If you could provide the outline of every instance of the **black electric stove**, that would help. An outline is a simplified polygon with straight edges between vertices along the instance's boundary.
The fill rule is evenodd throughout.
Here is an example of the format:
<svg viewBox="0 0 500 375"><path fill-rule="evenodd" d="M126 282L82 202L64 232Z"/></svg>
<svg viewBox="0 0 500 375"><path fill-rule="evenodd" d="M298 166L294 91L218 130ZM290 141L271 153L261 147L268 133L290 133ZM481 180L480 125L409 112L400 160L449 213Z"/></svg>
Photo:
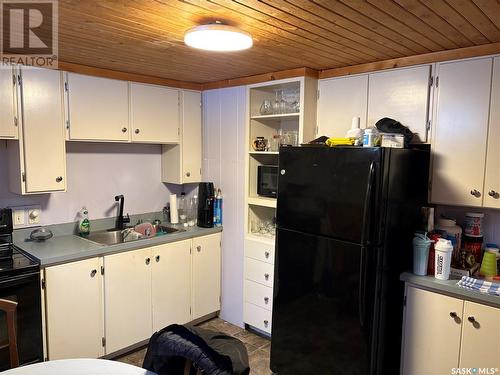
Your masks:
<svg viewBox="0 0 500 375"><path fill-rule="evenodd" d="M8 209L0 209L0 299L17 302L16 313L16 324L17 346L19 357L19 363L22 365L42 361L43 355L41 316L40 268L38 263L20 250L13 243L12 211ZM0 351L0 372L12 367L8 347L1 346ZM4 312L0 309L0 342L8 341L6 334L6 317Z"/></svg>

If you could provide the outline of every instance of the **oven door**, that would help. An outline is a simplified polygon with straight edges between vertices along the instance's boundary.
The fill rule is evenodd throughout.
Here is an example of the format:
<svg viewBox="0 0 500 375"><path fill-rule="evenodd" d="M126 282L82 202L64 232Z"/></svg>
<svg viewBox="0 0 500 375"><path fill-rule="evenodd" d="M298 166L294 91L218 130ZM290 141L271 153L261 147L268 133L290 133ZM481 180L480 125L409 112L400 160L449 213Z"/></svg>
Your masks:
<svg viewBox="0 0 500 375"><path fill-rule="evenodd" d="M16 327L18 354L19 352L19 361L21 365L42 361L43 357L41 310L40 275L39 272L34 272L28 274L18 275L0 278L0 299L5 299L14 301L18 303L16 311ZM10 362L5 311L0 311L0 371L6 370L11 368Z"/></svg>

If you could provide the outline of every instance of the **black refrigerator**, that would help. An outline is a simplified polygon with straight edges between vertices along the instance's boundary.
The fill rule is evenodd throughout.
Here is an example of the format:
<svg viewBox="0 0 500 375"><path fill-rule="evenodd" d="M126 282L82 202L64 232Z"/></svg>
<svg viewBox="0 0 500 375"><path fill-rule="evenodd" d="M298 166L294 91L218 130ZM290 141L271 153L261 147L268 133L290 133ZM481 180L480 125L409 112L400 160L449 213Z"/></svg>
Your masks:
<svg viewBox="0 0 500 375"><path fill-rule="evenodd" d="M279 375L332 374L346 375L399 374L403 301L403 285L399 280L400 272L411 268L412 240L413 231L421 226L421 207L427 204L429 160L429 151L414 149L302 146L280 148L277 211L277 228L271 353L271 370Z"/></svg>

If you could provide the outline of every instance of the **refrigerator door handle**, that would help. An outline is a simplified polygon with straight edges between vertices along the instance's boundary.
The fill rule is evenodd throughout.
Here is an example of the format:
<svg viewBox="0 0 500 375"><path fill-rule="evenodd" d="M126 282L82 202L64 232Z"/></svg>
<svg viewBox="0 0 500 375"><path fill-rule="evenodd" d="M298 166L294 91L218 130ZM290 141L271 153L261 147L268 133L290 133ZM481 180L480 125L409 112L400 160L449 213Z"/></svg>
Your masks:
<svg viewBox="0 0 500 375"><path fill-rule="evenodd" d="M360 263L360 278L359 282L358 303L359 321L363 329L364 327L366 306L365 302L366 296L366 285L365 287L366 279L366 263L365 258L366 248L361 246Z"/></svg>
<svg viewBox="0 0 500 375"><path fill-rule="evenodd" d="M372 197L372 193L375 175L375 163L376 162L372 161L369 168L368 177L368 183L366 192L364 205L363 220L361 238L361 244L365 245L370 243L370 237L369 239L370 234L371 224L370 216L372 207L371 201Z"/></svg>

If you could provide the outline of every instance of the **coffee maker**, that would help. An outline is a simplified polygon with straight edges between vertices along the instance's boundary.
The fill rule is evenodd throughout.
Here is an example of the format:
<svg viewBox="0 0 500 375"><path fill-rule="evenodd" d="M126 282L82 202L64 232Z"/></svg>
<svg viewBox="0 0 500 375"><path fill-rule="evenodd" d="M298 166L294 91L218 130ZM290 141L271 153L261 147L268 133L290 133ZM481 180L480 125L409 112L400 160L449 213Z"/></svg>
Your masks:
<svg viewBox="0 0 500 375"><path fill-rule="evenodd" d="M214 191L214 187L213 183L209 182L203 182L199 183L199 187L198 194L199 198L198 203L198 217L197 226L205 228L212 228L214 225L214 202L215 198Z"/></svg>

